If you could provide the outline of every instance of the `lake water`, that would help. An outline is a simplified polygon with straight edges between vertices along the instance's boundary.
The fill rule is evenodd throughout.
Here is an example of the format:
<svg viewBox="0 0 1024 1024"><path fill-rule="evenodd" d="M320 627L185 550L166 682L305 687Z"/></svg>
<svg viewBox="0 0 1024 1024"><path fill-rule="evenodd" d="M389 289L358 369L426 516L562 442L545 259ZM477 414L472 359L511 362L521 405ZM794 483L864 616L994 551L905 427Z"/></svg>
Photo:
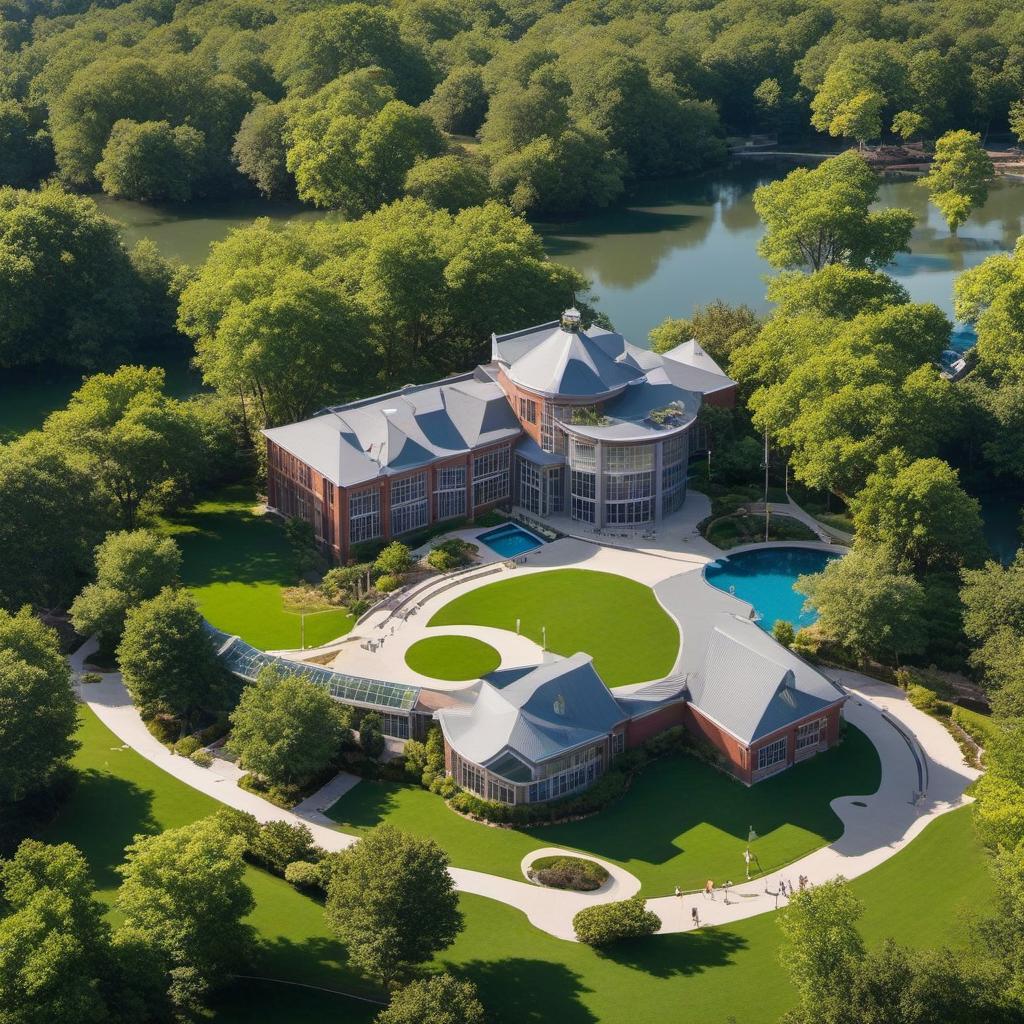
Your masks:
<svg viewBox="0 0 1024 1024"><path fill-rule="evenodd" d="M538 224L551 257L577 268L592 281L601 307L624 334L637 344L645 344L648 332L667 316L688 316L694 307L717 298L765 310L764 276L773 271L755 252L763 230L752 205L754 188L788 173L792 165L747 160L706 178L646 183L620 205L571 224ZM901 254L889 270L905 286L916 301L933 301L951 315L953 282L958 274L996 252L1010 250L1024 227L1024 184L1001 181L994 186L986 205L975 212L954 239L937 211L927 201L927 194L911 180L887 180L880 189L880 205L909 207L918 219L909 254ZM125 224L125 240L130 244L145 236L153 239L164 254L193 264L203 261L212 242L256 217L315 219L326 215L287 203L266 204L257 200L191 204L186 210L98 197L102 211Z"/></svg>

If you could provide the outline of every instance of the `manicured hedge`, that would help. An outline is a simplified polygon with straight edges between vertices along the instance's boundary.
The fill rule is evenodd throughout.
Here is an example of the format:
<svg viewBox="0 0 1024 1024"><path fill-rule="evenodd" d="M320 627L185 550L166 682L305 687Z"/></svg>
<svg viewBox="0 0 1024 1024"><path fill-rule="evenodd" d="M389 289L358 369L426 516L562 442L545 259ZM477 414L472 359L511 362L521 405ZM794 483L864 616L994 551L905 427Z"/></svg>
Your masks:
<svg viewBox="0 0 1024 1024"><path fill-rule="evenodd" d="M981 746L987 748L997 736L998 728L990 717L960 706L955 706L952 711L952 721L957 725Z"/></svg>
<svg viewBox="0 0 1024 1024"><path fill-rule="evenodd" d="M579 941L597 947L608 945L625 939L642 937L656 933L663 924L657 914L646 910L644 898L638 894L630 899L598 905L580 911L573 917L573 927Z"/></svg>

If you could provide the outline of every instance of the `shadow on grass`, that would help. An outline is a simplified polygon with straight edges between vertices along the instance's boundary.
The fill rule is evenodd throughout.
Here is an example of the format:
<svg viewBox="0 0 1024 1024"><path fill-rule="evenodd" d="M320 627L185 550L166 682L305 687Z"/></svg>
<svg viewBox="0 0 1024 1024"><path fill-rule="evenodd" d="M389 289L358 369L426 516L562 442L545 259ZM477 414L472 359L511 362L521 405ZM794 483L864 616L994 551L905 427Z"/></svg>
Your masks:
<svg viewBox="0 0 1024 1024"><path fill-rule="evenodd" d="M736 933L717 928L693 932L651 936L643 939L611 946L601 953L602 959L663 979L679 976L694 976L706 970L731 965L736 953L748 947L746 940Z"/></svg>
<svg viewBox="0 0 1024 1024"><path fill-rule="evenodd" d="M588 990L578 975L565 965L537 959L509 958L498 961L473 960L451 967L452 973L474 983L479 989L481 1000L495 1021L504 1024L596 1024L600 1019L579 1000Z"/></svg>
<svg viewBox="0 0 1024 1024"><path fill-rule="evenodd" d="M261 935L257 945L252 968L248 973L344 991L374 999L383 999L381 991L374 982L364 977L359 970L350 966L346 949L340 942L326 935L305 936L299 941L280 935L270 938Z"/></svg>
<svg viewBox="0 0 1024 1024"><path fill-rule="evenodd" d="M843 833L842 823L829 804L836 796L874 793L881 781L881 766L875 748L863 733L850 726L842 744L750 789L694 758L684 756L665 759L639 775L628 794L596 816L580 821L526 830L530 836L549 845L573 845L615 861L639 860L658 865L687 850L679 837L703 824L745 842L751 826L763 837L783 826L800 828L832 843Z"/></svg>
<svg viewBox="0 0 1024 1024"><path fill-rule="evenodd" d="M387 821L402 808L398 795L405 788L416 788L397 783L386 783L365 779L324 812L341 827L360 830L372 828ZM438 812L445 811L438 796Z"/></svg>
<svg viewBox="0 0 1024 1024"><path fill-rule="evenodd" d="M203 1019L216 1024L323 1024L328 1021L350 1024L371 1024L382 1007L340 994L270 982L239 979L218 992L210 1004L210 1014Z"/></svg>
<svg viewBox="0 0 1024 1024"><path fill-rule="evenodd" d="M44 837L51 842L71 842L81 850L89 862L97 887L101 889L114 889L122 881L114 869L124 861L124 850L137 834L158 832L163 828L152 815L152 793L142 789L133 783L103 770L87 769L80 771L73 799L66 805L58 820Z"/></svg>

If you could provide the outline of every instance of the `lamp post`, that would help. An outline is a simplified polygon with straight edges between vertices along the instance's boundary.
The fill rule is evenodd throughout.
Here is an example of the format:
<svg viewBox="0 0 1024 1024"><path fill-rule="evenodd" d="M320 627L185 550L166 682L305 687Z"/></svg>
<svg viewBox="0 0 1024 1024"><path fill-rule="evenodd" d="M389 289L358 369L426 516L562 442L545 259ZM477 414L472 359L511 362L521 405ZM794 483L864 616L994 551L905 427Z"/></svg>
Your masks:
<svg viewBox="0 0 1024 1024"><path fill-rule="evenodd" d="M769 473L769 458L768 435L766 428L764 436L764 451L765 485L764 495L765 511L765 542L769 541L769 516L770 518L768 499Z"/></svg>
<svg viewBox="0 0 1024 1024"><path fill-rule="evenodd" d="M303 651L305 649L304 634L304 626L305 612L300 612L300 646Z"/></svg>
<svg viewBox="0 0 1024 1024"><path fill-rule="evenodd" d="M542 650L546 650L546 626L542 626Z"/></svg>

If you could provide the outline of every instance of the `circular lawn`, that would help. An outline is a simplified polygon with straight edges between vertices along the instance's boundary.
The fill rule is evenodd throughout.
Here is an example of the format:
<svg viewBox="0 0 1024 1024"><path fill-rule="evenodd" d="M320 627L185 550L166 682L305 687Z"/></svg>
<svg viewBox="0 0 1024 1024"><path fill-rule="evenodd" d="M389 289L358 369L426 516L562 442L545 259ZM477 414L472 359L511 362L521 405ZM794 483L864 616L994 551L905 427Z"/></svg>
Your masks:
<svg viewBox="0 0 1024 1024"><path fill-rule="evenodd" d="M499 667L501 660L499 652L489 645L475 638L448 635L424 638L411 645L406 652L405 659L410 668L423 675L441 680L458 681L479 678L492 672Z"/></svg>
<svg viewBox="0 0 1024 1024"><path fill-rule="evenodd" d="M559 569L525 574L477 588L451 601L431 618L429 626L479 625L515 630L518 617L521 633L541 644L545 627L548 651L567 656L582 651L593 656L595 668L608 686L618 686L660 678L672 672L680 644L679 629L646 585L616 574L580 569Z"/></svg>

